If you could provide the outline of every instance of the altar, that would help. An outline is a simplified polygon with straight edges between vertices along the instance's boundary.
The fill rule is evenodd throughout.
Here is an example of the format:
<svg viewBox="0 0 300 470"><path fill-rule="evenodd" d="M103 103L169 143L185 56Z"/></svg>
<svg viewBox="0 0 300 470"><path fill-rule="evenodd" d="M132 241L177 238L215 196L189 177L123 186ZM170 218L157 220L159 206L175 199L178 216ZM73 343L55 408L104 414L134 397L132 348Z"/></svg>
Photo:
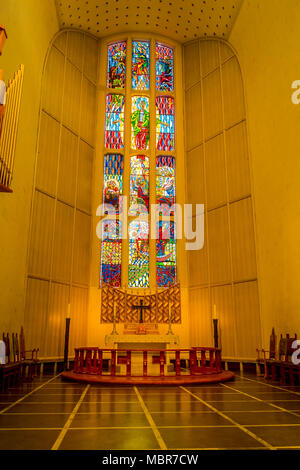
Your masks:
<svg viewBox="0 0 300 470"><path fill-rule="evenodd" d="M137 323L139 324L132 323L134 324L125 324L123 334L118 334L116 330L109 335L105 335L105 344L106 346L118 349L156 349L160 350L165 349L172 349L174 346L179 344L179 337L170 332L163 334L159 334L158 326L157 324Z"/></svg>

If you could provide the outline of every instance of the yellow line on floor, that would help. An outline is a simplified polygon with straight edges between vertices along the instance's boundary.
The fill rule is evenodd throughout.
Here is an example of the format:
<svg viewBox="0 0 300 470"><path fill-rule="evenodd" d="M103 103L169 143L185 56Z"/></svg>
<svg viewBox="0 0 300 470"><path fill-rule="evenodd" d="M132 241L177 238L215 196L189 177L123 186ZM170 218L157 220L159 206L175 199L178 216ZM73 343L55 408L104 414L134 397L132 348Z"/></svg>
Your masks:
<svg viewBox="0 0 300 470"><path fill-rule="evenodd" d="M243 379L256 383L258 383L266 386L269 387L275 388L286 392L292 393L298 395L300 395L300 392L293 391L291 390L287 390L282 387L273 385L271 384L265 383L261 381L255 380L245 377L243 377ZM240 377L242 376L237 376Z"/></svg>
<svg viewBox="0 0 300 470"><path fill-rule="evenodd" d="M255 400L259 402L264 403L279 410L283 412L286 412L294 416L299 417L299 415L293 411L292 410L288 410L275 404L270 402L254 396L236 389L225 384L222 384L222 386L230 389L235 390L239 393ZM293 400L285 400L287 401L295 401ZM285 401L283 400L278 400L279 401ZM272 400L272 401L276 401L277 400Z"/></svg>
<svg viewBox="0 0 300 470"><path fill-rule="evenodd" d="M52 378L46 382L34 389L30 392L23 396L23 397L12 403L8 406L0 411L0 415L4 413L8 410L10 409L17 404L18 404L24 400L26 398L49 383L57 378L61 373L56 376Z"/></svg>
<svg viewBox="0 0 300 470"><path fill-rule="evenodd" d="M146 405L137 388L138 387L134 387L135 392L137 396L141 406L150 425L161 450L167 450L167 447L158 429L157 428L155 423Z"/></svg>
<svg viewBox="0 0 300 470"><path fill-rule="evenodd" d="M66 434L69 429L72 422L86 394L90 387L90 385L87 385L84 390L78 402L74 408L57 439L53 445L51 449L52 450L58 450Z"/></svg>
<svg viewBox="0 0 300 470"><path fill-rule="evenodd" d="M238 423L234 420L215 408L209 403L205 401L196 395L195 395L187 389L185 387L181 386L181 388L187 392L189 394L194 397L202 403L207 406L220 416L229 421L245 433L256 440L269 449L273 449L272 445L255 434L242 425Z"/></svg>

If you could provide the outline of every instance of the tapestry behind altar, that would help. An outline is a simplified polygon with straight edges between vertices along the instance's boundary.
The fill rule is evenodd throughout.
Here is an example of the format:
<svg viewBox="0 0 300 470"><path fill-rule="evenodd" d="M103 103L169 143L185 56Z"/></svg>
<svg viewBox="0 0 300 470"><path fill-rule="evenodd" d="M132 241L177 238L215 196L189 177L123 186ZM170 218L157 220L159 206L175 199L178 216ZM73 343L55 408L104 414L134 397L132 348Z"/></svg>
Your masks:
<svg viewBox="0 0 300 470"><path fill-rule="evenodd" d="M113 287L105 283L102 288L101 313L101 323L113 323L114 319L114 305L117 305L116 314L116 323L138 323L139 319L139 312L133 307L139 304L142 297L145 305L150 306L151 310L144 310L144 323L169 323L169 306L171 303L171 319L172 323L181 323L181 306L180 285L178 284L164 290L147 295L140 295L132 294L120 288Z"/></svg>

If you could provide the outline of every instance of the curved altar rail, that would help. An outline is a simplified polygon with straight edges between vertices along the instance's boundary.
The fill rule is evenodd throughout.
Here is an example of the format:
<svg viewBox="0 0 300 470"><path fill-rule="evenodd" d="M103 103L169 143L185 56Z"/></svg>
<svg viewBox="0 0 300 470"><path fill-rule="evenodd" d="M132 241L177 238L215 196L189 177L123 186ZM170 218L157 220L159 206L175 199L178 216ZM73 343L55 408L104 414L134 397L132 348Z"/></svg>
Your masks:
<svg viewBox="0 0 300 470"><path fill-rule="evenodd" d="M205 347L197 347L189 349L102 349L95 347L75 348L75 354L73 374L84 374L98 376L104 375L114 377L147 377L182 376L193 376L218 374L222 373L221 355L221 350L217 348ZM133 357L135 357L135 364L138 360L142 361L142 375L132 371ZM148 365L159 364L159 374L152 375ZM174 370L170 372L167 367L168 361L171 368L174 364ZM122 364L125 365L125 373L118 366Z"/></svg>

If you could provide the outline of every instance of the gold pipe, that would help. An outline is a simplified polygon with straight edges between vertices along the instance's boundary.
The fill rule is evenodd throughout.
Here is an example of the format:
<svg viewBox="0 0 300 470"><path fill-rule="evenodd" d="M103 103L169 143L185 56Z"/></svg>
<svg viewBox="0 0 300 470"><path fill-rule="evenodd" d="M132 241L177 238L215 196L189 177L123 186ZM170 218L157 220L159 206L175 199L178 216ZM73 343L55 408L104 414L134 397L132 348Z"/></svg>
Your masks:
<svg viewBox="0 0 300 470"><path fill-rule="evenodd" d="M12 144L10 160L10 170L11 170L9 178L8 185L10 188L13 173L15 156L16 141L17 137L17 132L20 113L21 98L23 86L24 70L24 65L21 65L19 71L19 75L17 93L17 106L14 125L13 141Z"/></svg>
<svg viewBox="0 0 300 470"><path fill-rule="evenodd" d="M22 64L15 74L13 79L9 81L6 91L6 101L5 112L3 118L2 136L0 138L0 182L6 186L9 187L11 183L14 161L18 125L23 84L24 71L24 67Z"/></svg>
<svg viewBox="0 0 300 470"><path fill-rule="evenodd" d="M12 81L10 80L7 88L6 95L6 102L4 118L3 125L3 130L1 142L1 157L2 161L1 182L4 184L6 168L6 156L5 151L7 139L8 131L8 125L10 113L11 101L10 97L11 97L12 90L11 85Z"/></svg>
<svg viewBox="0 0 300 470"><path fill-rule="evenodd" d="M9 181L11 177L11 173L12 169L11 167L12 151L13 144L15 131L15 125L17 117L17 107L18 93L19 75L19 71L16 72L14 79L13 90L14 90L13 94L12 111L10 131L8 146L7 157L8 171L6 174L5 186L9 186Z"/></svg>
<svg viewBox="0 0 300 470"><path fill-rule="evenodd" d="M5 121L6 128L6 132L4 140L3 156L5 161L5 166L3 178L3 183L6 187L7 186L6 182L7 178L7 174L9 170L9 143L10 139L13 120L13 112L12 114L14 100L15 96L15 83L14 78L10 83L10 92L8 102L8 106L7 113Z"/></svg>

